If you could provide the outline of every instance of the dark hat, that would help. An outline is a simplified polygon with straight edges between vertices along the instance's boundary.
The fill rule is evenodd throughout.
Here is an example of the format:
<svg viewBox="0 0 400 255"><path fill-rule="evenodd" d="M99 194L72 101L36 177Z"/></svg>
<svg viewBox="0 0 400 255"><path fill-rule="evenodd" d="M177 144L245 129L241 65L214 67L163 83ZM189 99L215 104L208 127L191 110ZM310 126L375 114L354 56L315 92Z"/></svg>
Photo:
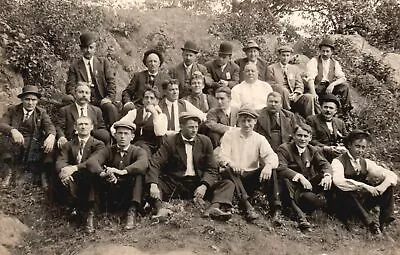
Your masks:
<svg viewBox="0 0 400 255"><path fill-rule="evenodd" d="M27 85L23 87L22 92L23 93L21 93L16 97L21 98L28 94L33 94L37 96L39 98L41 97L41 93L39 91L38 87L31 85Z"/></svg>
<svg viewBox="0 0 400 255"><path fill-rule="evenodd" d="M247 42L243 48L243 50L245 53L248 49L255 48L260 51L261 49L258 45L255 40L251 40L247 41Z"/></svg>
<svg viewBox="0 0 400 255"><path fill-rule="evenodd" d="M185 120L189 120L191 119L196 120L200 123L201 121L200 117L196 114L189 112L181 112L179 115L179 121L180 123Z"/></svg>
<svg viewBox="0 0 400 255"><path fill-rule="evenodd" d="M195 42L191 41L186 41L184 44L183 48L180 49L185 50L193 52L197 54L198 53L199 53L198 47L197 46Z"/></svg>
<svg viewBox="0 0 400 255"><path fill-rule="evenodd" d="M244 106L240 108L237 114L238 116L242 115L246 115L251 116L251 117L256 119L259 115L255 110L247 106Z"/></svg>
<svg viewBox="0 0 400 255"><path fill-rule="evenodd" d="M157 50L153 49L149 49L151 50L147 50L144 54L143 60L142 60L144 65L146 66L146 62L147 58L150 54L156 54L158 57L160 61L160 67L163 64L164 60L163 54Z"/></svg>
<svg viewBox="0 0 400 255"><path fill-rule="evenodd" d="M349 145L351 143L355 140L360 139L367 139L369 141L371 140L371 136L368 132L362 131L364 130L354 129L356 130L351 131L344 140L345 145Z"/></svg>
<svg viewBox="0 0 400 255"><path fill-rule="evenodd" d="M319 45L319 48L323 47L321 46L326 46L332 48L332 50L335 49L334 43L335 45L335 43L333 39L329 37L327 37L323 39Z"/></svg>
<svg viewBox="0 0 400 255"><path fill-rule="evenodd" d="M333 94L324 94L326 95L322 95L319 99L321 106L323 102L332 102L336 104L338 109L339 107L340 109L341 105L340 100Z"/></svg>
<svg viewBox="0 0 400 255"><path fill-rule="evenodd" d="M124 120L120 120L116 122L113 125L116 130L119 127L124 127L130 129L130 130L135 131L136 129L136 125L133 123L129 121Z"/></svg>
<svg viewBox="0 0 400 255"><path fill-rule="evenodd" d="M80 35L80 46L82 47L86 47L93 43L94 42L98 41L96 40L98 39L96 34L92 32L85 32Z"/></svg>
<svg viewBox="0 0 400 255"><path fill-rule="evenodd" d="M288 52L293 53L293 48L287 45L285 45L278 48L278 53L284 52Z"/></svg>
<svg viewBox="0 0 400 255"><path fill-rule="evenodd" d="M218 54L225 55L232 55L233 49L232 44L228 42L222 42L220 45Z"/></svg>

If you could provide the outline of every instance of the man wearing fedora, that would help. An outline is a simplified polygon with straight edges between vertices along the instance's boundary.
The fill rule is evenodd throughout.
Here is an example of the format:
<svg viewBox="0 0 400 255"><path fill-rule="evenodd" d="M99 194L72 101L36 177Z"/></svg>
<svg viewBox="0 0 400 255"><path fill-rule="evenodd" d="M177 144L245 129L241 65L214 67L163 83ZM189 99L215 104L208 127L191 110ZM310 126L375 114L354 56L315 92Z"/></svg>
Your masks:
<svg viewBox="0 0 400 255"><path fill-rule="evenodd" d="M184 97L190 94L190 81L194 72L197 71L201 72L205 78L205 84L207 88L212 84L212 79L205 66L197 62L197 57L199 50L195 42L191 41L186 41L182 49L182 55L183 61L176 66L170 70L169 75L170 73L171 78L176 79L179 81L180 98Z"/></svg>
<svg viewBox="0 0 400 255"><path fill-rule="evenodd" d="M381 233L391 222L395 220L394 214L394 186L396 186L398 178L395 173L379 165L373 161L365 158L365 154L371 142L371 138L370 134L361 130L354 130L345 138L345 145L348 151L332 161L333 177L333 182L336 188L335 192L337 203L336 212L338 217L347 225L349 217L353 214L357 215L374 235L381 235ZM379 217L377 219L368 211L379 205Z"/></svg>
<svg viewBox="0 0 400 255"><path fill-rule="evenodd" d="M328 37L323 39L319 45L320 55L311 59L307 64L307 71L308 75L307 80L310 92L314 97L318 97L324 94L335 94L340 100L343 113L347 113L352 109L349 92L349 84L347 83L345 75L339 62L332 57L335 47L333 39Z"/></svg>
<svg viewBox="0 0 400 255"><path fill-rule="evenodd" d="M258 72L259 76L259 80L266 81L266 71L267 65L264 60L263 61L260 57L260 53L261 49L258 45L255 40L248 40L243 49L246 55L246 57L235 60L235 62L239 67L239 82L242 82L245 78L244 67L249 63L253 63L256 65Z"/></svg>
<svg viewBox="0 0 400 255"><path fill-rule="evenodd" d="M116 92L115 73L107 59L96 57L95 55L97 47L97 43L98 39L96 34L91 32L80 34L80 46L82 57L74 61L69 68L67 81L65 89L67 96L65 97L65 101L73 102L73 96L77 82L82 81L91 84L91 103L100 107L107 127L110 127L118 118L118 109L113 103L116 96Z"/></svg>
<svg viewBox="0 0 400 255"><path fill-rule="evenodd" d="M310 116L306 119L307 124L311 126L313 130L313 137L311 143L312 145L317 146L321 151L322 149L324 155L330 163L335 157L337 157L347 150L343 146L343 140L347 135L347 130L345 124L343 120L336 117L335 116L338 111L341 105L339 99L335 95L331 94L327 94L322 96L319 100L321 105L321 113L316 115Z"/></svg>
<svg viewBox="0 0 400 255"><path fill-rule="evenodd" d="M228 180L219 181L217 165L214 157L212 145L210 139L204 135L198 134L198 129L201 122L200 118L195 114L188 112L182 112L179 118L181 129L179 133L165 137L160 149L153 155L150 164L149 170L146 177L146 181L150 186L150 195L153 205L157 212L155 218L166 217L173 212L165 208L161 201L167 201L172 198L191 199L200 207L204 205L204 200L206 197L211 199L211 205L206 211L204 215L220 220L228 220L232 215L228 212L223 211L219 208L222 206L230 207L234 190L234 186L232 182Z"/></svg>
<svg viewBox="0 0 400 255"><path fill-rule="evenodd" d="M154 49L150 49L145 52L143 58L143 63L146 67L146 70L135 73L129 84L126 89L122 93L122 101L124 105L124 109L123 112L125 113L133 109L135 105L141 105L144 91L148 87L153 88L157 88L162 97L163 90L162 89L162 82L170 78L167 72L163 72L160 68L164 61L163 54L159 51Z"/></svg>
<svg viewBox="0 0 400 255"><path fill-rule="evenodd" d="M216 59L208 61L205 65L213 80L211 87L212 91L208 91L209 94L214 94L216 88L223 86L227 86L231 88L239 83L239 66L233 62L231 58L233 49L232 44L228 42L222 42L220 45L218 55Z"/></svg>
<svg viewBox="0 0 400 255"><path fill-rule="evenodd" d="M1 158L5 164L5 176L2 183L2 187L8 187L12 176L12 170L16 163L21 164L22 170L36 174L40 174L43 189L48 189L47 175L50 173L52 164L52 153L55 142L56 130L50 118L45 109L37 106L41 94L36 86L27 85L23 87L22 93L18 95L22 102L20 104L9 107L0 120L0 132L3 133L3 145Z"/></svg>
<svg viewBox="0 0 400 255"><path fill-rule="evenodd" d="M144 189L144 176L148 168L149 163L146 151L139 147L131 144L131 142L134 138L134 133L137 126L130 121L123 120L114 123L116 144L107 146L91 157L86 164L88 170L101 178L100 187L97 189L102 192L107 191L108 195L107 200L111 199L110 203L117 203L128 202L127 209L128 207L125 228L127 230L135 228L137 213L141 208Z"/></svg>
<svg viewBox="0 0 400 255"><path fill-rule="evenodd" d="M293 111L298 113L305 118L315 113L314 108L314 99L312 95L308 93L304 94L304 85L299 71L296 66L289 64L289 61L293 52L292 47L286 45L278 48L278 52L279 62L273 64L268 66L266 74L266 79L273 89L281 94L283 99L282 104L284 109Z"/></svg>

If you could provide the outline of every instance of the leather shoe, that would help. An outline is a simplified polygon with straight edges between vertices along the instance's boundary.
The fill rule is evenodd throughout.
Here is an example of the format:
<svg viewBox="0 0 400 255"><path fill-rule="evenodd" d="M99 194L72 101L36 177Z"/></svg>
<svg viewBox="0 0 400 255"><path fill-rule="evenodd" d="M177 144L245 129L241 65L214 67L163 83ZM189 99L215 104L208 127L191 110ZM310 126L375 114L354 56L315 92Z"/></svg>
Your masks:
<svg viewBox="0 0 400 255"><path fill-rule="evenodd" d="M166 221L173 212L172 211L172 210L166 208L162 208L158 210L157 214L152 217L154 219L158 222L162 222Z"/></svg>
<svg viewBox="0 0 400 255"><path fill-rule="evenodd" d="M205 217L209 217L213 219L213 220L224 221L228 221L232 216L233 215L229 212L225 212L220 209L221 208L214 207L212 208L207 209L203 216Z"/></svg>
<svg viewBox="0 0 400 255"><path fill-rule="evenodd" d="M130 209L129 209L127 213L126 223L125 228L126 230L130 230L133 229L136 223L136 217L137 215L136 210Z"/></svg>
<svg viewBox="0 0 400 255"><path fill-rule="evenodd" d="M379 224L375 222L371 222L373 223L369 224L369 229L372 234L376 236L382 236L382 232L381 232Z"/></svg>
<svg viewBox="0 0 400 255"><path fill-rule="evenodd" d="M250 222L255 220L259 218L259 216L257 212L256 212L254 208L249 208L246 213L246 217L245 215L246 220Z"/></svg>
<svg viewBox="0 0 400 255"><path fill-rule="evenodd" d="M94 220L94 213L95 212L91 211L89 213L88 211L86 222L86 226L85 226L87 234L88 233L94 233L95 230L93 222Z"/></svg>
<svg viewBox="0 0 400 255"><path fill-rule="evenodd" d="M282 221L281 220L282 216L280 210L276 210L273 214L271 219L274 225L276 226L280 226L282 225Z"/></svg>
<svg viewBox="0 0 400 255"><path fill-rule="evenodd" d="M307 220L303 218L304 219L300 219L299 222L298 227L299 227L301 231L310 231L311 229L311 225Z"/></svg>
<svg viewBox="0 0 400 255"><path fill-rule="evenodd" d="M8 188L10 184L12 176L12 169L8 167L5 169L5 173L6 173L3 180L2 179L1 187L4 188Z"/></svg>

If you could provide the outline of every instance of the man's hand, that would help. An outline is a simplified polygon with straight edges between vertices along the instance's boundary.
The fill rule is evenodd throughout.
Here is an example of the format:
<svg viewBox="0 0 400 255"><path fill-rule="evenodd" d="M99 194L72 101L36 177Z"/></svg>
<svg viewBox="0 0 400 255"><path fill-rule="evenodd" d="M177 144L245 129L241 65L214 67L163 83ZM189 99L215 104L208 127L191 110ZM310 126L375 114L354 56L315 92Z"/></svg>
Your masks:
<svg viewBox="0 0 400 255"><path fill-rule="evenodd" d="M371 186L367 184L365 184L364 187L364 189L368 191L371 195L375 197L376 196L380 195L378 189L375 187Z"/></svg>
<svg viewBox="0 0 400 255"><path fill-rule="evenodd" d="M152 114L156 114L158 113L154 105L152 104L150 104L145 107L146 111L152 113Z"/></svg>
<svg viewBox="0 0 400 255"><path fill-rule="evenodd" d="M112 103L112 101L108 98L107 97L103 98L100 102L100 106L101 105L108 103Z"/></svg>
<svg viewBox="0 0 400 255"><path fill-rule="evenodd" d="M319 97L317 93L315 92L311 92L312 95L314 99L314 101L318 102Z"/></svg>
<svg viewBox="0 0 400 255"><path fill-rule="evenodd" d="M302 175L299 176L299 181L303 186L304 189L311 190L312 188L312 186L310 182Z"/></svg>
<svg viewBox="0 0 400 255"><path fill-rule="evenodd" d="M225 80L221 79L222 80L219 80L218 84L222 86L228 86L229 84L229 82Z"/></svg>
<svg viewBox="0 0 400 255"><path fill-rule="evenodd" d="M289 96L288 95L290 101L296 102L301 95L301 94L294 92L292 93L290 93Z"/></svg>
<svg viewBox="0 0 400 255"><path fill-rule="evenodd" d="M11 129L11 134L14 142L18 144L23 145L24 143L24 138L22 134L16 129Z"/></svg>
<svg viewBox="0 0 400 255"><path fill-rule="evenodd" d="M63 136L59 138L57 142L57 145L60 150L68 141L68 140Z"/></svg>
<svg viewBox="0 0 400 255"><path fill-rule="evenodd" d="M111 167L106 167L106 171L107 173L111 173L119 175L126 175L127 173L127 171L125 170L121 170Z"/></svg>
<svg viewBox="0 0 400 255"><path fill-rule="evenodd" d="M69 182L74 182L72 175L74 172L78 171L78 170L77 166L73 165L75 166L67 166L62 168L60 173L59 174L60 179L62 183L64 186L68 186Z"/></svg>
<svg viewBox="0 0 400 255"><path fill-rule="evenodd" d="M323 186L324 190L329 190L331 187L332 181L332 177L329 175L325 175L327 176L324 176L319 184L319 185Z"/></svg>
<svg viewBox="0 0 400 255"><path fill-rule="evenodd" d="M119 181L118 180L114 173L110 172L107 172L107 176L106 180L111 183L115 184Z"/></svg>
<svg viewBox="0 0 400 255"><path fill-rule="evenodd" d="M161 200L161 193L159 189L157 184L153 183L151 183L150 188L150 195L152 198Z"/></svg>
<svg viewBox="0 0 400 255"><path fill-rule="evenodd" d="M270 179L272 175L272 169L269 167L264 167L261 172L260 175L259 180L260 182L265 181Z"/></svg>
<svg viewBox="0 0 400 255"><path fill-rule="evenodd" d="M232 170L235 174L242 175L242 174L244 171L244 169L242 169L236 166L235 164L229 163L228 165Z"/></svg>
<svg viewBox="0 0 400 255"><path fill-rule="evenodd" d="M330 83L326 89L326 93L328 94L332 94L335 86L331 84Z"/></svg>
<svg viewBox="0 0 400 255"><path fill-rule="evenodd" d="M194 197L197 198L203 198L206 192L207 188L207 186L203 184L198 187L196 189L194 193Z"/></svg>
<svg viewBox="0 0 400 255"><path fill-rule="evenodd" d="M53 149L55 142L55 136L53 134L49 134L47 138L45 139L43 147L44 147L44 152L47 153L51 152Z"/></svg>

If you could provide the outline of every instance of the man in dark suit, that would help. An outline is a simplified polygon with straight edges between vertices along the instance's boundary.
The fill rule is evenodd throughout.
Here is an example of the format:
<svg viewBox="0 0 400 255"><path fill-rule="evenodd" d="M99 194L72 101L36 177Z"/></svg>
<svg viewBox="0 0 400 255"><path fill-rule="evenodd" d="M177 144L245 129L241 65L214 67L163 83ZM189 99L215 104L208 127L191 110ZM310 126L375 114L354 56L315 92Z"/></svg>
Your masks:
<svg viewBox="0 0 400 255"><path fill-rule="evenodd" d="M268 66L266 76L266 80L272 87L276 91L282 94L283 98L283 108L287 110L292 109L293 112L297 112L306 119L310 115L314 115L315 112L314 107L314 97L308 93L304 94L304 85L299 71L298 71L296 66L289 64L289 62L293 49L288 46L283 46L278 49L279 58L279 62Z"/></svg>
<svg viewBox="0 0 400 255"><path fill-rule="evenodd" d="M258 45L255 40L249 40L243 48L244 53L245 52L246 56L245 58L241 58L234 61L239 67L240 68L239 73L239 82L242 82L245 78L244 70L246 65L250 62L256 64L258 72L258 79L264 81L266 81L266 71L267 65L264 60L263 61L260 57L259 58L261 49Z"/></svg>
<svg viewBox="0 0 400 255"><path fill-rule="evenodd" d="M254 130L262 135L267 138L267 139L274 151L283 143L291 142L291 136L296 125L296 120L295 116L292 112L282 109L282 95L277 92L273 92L268 95L267 102L267 107L263 108L259 114L258 120Z"/></svg>
<svg viewBox="0 0 400 255"><path fill-rule="evenodd" d="M186 41L182 49L181 47L182 51L183 62L179 64L170 70L169 74L170 74L171 78L176 79L179 81L180 98L184 97L190 94L190 82L192 75L195 71L200 71L205 77L205 84L207 88L212 82L212 79L205 66L197 62L197 57L199 50L196 44L192 41Z"/></svg>
<svg viewBox="0 0 400 255"><path fill-rule="evenodd" d="M90 103L90 92L91 94L90 84L83 82L79 82L75 88L74 97L74 103L68 105L60 108L59 112L59 116L57 120L57 127L58 147L61 148L68 141L72 140L75 136L76 132L75 125L77 119L84 116L89 117L93 126L92 135L96 138L102 141L106 144L110 144L110 137L109 133L106 129L103 118L102 114L101 109L91 104Z"/></svg>
<svg viewBox="0 0 400 255"><path fill-rule="evenodd" d="M129 122L123 121L119 121L113 124L116 130L115 136L116 144L107 146L94 155L86 162L88 170L102 178L99 190L108 192L109 198L128 199L128 204L127 217L125 227L126 231L134 228L136 221L137 211L142 207L142 203L144 176L149 165L147 154L142 148L130 144L134 137L135 125ZM116 202L115 200L110 202Z"/></svg>
<svg viewBox="0 0 400 255"><path fill-rule="evenodd" d="M305 212L311 212L317 209L323 209L326 205L325 193L330 189L332 181L332 169L329 163L316 148L309 144L312 137L312 130L310 126L301 122L294 130L293 142L282 144L278 149L279 166L277 170L278 174L283 180L286 190L286 200L289 204L295 213L301 230L308 231L312 228L307 220Z"/></svg>
<svg viewBox="0 0 400 255"><path fill-rule="evenodd" d="M116 94L115 73L112 69L110 64L107 59L99 58L95 56L97 45L97 36L93 33L83 33L80 37L80 46L82 54L82 57L72 63L69 69L67 81L65 90L67 95L64 101L72 102L75 87L80 80L91 84L92 96L91 102L102 109L104 119L108 128L118 119L118 110L112 102L115 100Z"/></svg>
<svg viewBox="0 0 400 255"><path fill-rule="evenodd" d="M205 78L201 72L197 71L195 72L194 72L190 81L190 86L191 92L188 96L181 98L189 102L199 109L204 113L208 112L211 108L215 107L217 103L215 97L211 94L204 94L203 90L205 86Z"/></svg>
<svg viewBox="0 0 400 255"><path fill-rule="evenodd" d="M161 98L163 96L162 83L166 80L170 79L169 74L159 70L164 61L162 53L156 50L152 49L145 52L143 59L143 63L147 68L147 70L135 73L129 84L126 89L122 93L122 102L124 105L123 113L126 113L130 110L134 109L135 105L141 105L144 91L147 87L157 88L161 94Z"/></svg>
<svg viewBox="0 0 400 255"><path fill-rule="evenodd" d="M344 121L334 116L340 107L340 102L337 97L332 94L323 95L320 99L321 109L322 112L317 115L307 117L307 124L311 126L313 130L313 138L311 144L318 147L322 151L324 155L328 160L330 162L335 158L342 154L346 150L343 145L343 138L347 136L347 132L346 127Z"/></svg>
<svg viewBox="0 0 400 255"><path fill-rule="evenodd" d="M73 206L86 216L86 230L90 233L94 232L93 220L94 214L94 185L93 183L95 176L88 171L86 167L86 162L89 157L105 147L104 143L92 137L90 134L93 129L93 126L91 118L83 116L78 118L74 124L74 128L79 135L66 143L61 150L60 154L57 159L55 169L62 183L68 190L74 200Z"/></svg>
<svg viewBox="0 0 400 255"><path fill-rule="evenodd" d="M230 206L234 190L234 185L230 180L218 181L218 169L213 154L212 144L209 138L203 135L197 133L200 120L198 116L184 111L180 116L181 131L177 134L167 136L160 148L153 156L150 163L150 167L145 181L150 185L150 195L157 213L156 217L163 217L168 216L171 212L162 207L162 200L167 200L173 197L179 197L185 199L193 199L198 201L202 201L206 194L212 197L212 204L205 213L205 216L210 216L220 220L228 220L231 216L230 212L225 212L220 209L220 205Z"/></svg>
<svg viewBox="0 0 400 255"><path fill-rule="evenodd" d="M27 171L37 171L41 175L42 187L46 190L48 187L47 176L50 172L52 164L52 153L55 142L56 130L45 109L36 106L41 96L36 86L26 85L18 96L23 101L20 104L9 107L0 120L0 132L3 133L2 140L3 145L1 158L5 165L5 176L2 182L2 187L8 187L12 176L13 163L19 163Z"/></svg>
<svg viewBox="0 0 400 255"><path fill-rule="evenodd" d="M233 127L236 126L238 109L230 106L231 98L231 91L229 87L222 86L216 89L215 96L219 107L210 109L206 117L205 125L207 129L206 134L211 139L214 149L220 145L220 140L224 133L229 130Z"/></svg>
<svg viewBox="0 0 400 255"><path fill-rule="evenodd" d="M209 88L211 88L206 92L213 95L216 89L221 86L226 86L231 88L239 83L239 66L231 60L233 47L229 42L224 42L220 44L218 56L215 60L208 61L205 65L213 80Z"/></svg>

